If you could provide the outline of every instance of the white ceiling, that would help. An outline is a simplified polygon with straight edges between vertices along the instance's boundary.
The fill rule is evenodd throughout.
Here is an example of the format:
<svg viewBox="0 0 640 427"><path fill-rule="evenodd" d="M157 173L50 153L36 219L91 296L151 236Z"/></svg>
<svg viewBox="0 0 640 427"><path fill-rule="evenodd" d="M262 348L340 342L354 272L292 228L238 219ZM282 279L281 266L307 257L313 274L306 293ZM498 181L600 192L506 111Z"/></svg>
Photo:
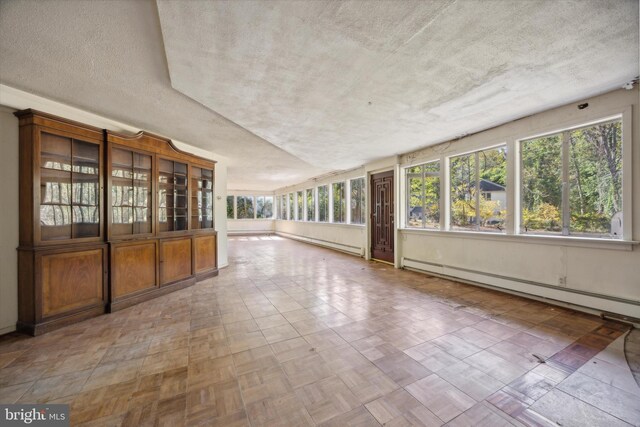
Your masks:
<svg viewBox="0 0 640 427"><path fill-rule="evenodd" d="M0 82L29 91L222 154L230 160L229 189L273 189L333 170L351 168L382 157L406 152L619 87L638 75L638 0L540 1L536 0L332 1L172 1L74 1L25 2L14 0L0 2Z"/></svg>

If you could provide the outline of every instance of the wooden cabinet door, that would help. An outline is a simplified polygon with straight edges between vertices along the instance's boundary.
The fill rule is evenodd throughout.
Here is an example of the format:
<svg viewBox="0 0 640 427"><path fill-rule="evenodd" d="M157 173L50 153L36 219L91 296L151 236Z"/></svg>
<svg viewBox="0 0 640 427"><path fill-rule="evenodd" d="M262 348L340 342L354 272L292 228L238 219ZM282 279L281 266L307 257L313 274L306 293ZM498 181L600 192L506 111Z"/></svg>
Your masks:
<svg viewBox="0 0 640 427"><path fill-rule="evenodd" d="M191 238L183 238L179 239L168 239L160 241L160 273L162 285L192 276L192 243Z"/></svg>
<svg viewBox="0 0 640 427"><path fill-rule="evenodd" d="M156 240L151 241L142 241L134 243L116 244L112 244L111 249L111 268L112 298L116 299L131 294L158 287L156 262L157 250Z"/></svg>
<svg viewBox="0 0 640 427"><path fill-rule="evenodd" d="M104 248L57 253L43 253L40 257L42 280L42 317L48 317L88 307L101 305L105 303L104 277Z"/></svg>
<svg viewBox="0 0 640 427"><path fill-rule="evenodd" d="M198 236L194 238L194 243L195 273L197 274L206 271L215 269L217 261L216 258L216 236L214 235Z"/></svg>

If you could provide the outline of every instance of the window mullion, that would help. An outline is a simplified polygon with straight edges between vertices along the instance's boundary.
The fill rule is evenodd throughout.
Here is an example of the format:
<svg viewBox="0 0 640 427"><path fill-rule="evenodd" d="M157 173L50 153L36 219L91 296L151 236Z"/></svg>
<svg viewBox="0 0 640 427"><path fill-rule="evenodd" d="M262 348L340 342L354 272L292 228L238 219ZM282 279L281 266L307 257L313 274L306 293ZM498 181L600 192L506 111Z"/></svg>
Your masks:
<svg viewBox="0 0 640 427"><path fill-rule="evenodd" d="M570 198L569 179L570 171L569 167L570 145L570 135L569 131L562 132L562 235L569 235L570 223Z"/></svg>
<svg viewBox="0 0 640 427"><path fill-rule="evenodd" d="M427 214L426 205L426 182L425 184L426 176L426 165L421 166L421 189L422 211L422 228L426 228L426 212Z"/></svg>
<svg viewBox="0 0 640 427"><path fill-rule="evenodd" d="M475 155L475 184L476 192L475 196L476 220L475 228L478 232L480 229L480 187L479 183L480 183L479 173L480 169L479 164L479 152L477 152L473 155Z"/></svg>

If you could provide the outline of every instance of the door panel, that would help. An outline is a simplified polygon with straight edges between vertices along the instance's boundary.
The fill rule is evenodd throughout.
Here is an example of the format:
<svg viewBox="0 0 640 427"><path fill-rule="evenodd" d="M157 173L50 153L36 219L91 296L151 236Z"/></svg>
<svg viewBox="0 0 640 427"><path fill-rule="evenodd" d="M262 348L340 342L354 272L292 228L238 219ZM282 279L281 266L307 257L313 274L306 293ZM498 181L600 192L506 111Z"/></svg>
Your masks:
<svg viewBox="0 0 640 427"><path fill-rule="evenodd" d="M113 297L117 298L126 295L147 289L151 289L157 287L156 274L156 241L149 241L135 244L112 245L111 265L112 279L112 287Z"/></svg>
<svg viewBox="0 0 640 427"><path fill-rule="evenodd" d="M371 178L371 241L371 255L373 258L394 263L394 175L392 171L371 175Z"/></svg>
<svg viewBox="0 0 640 427"><path fill-rule="evenodd" d="M43 317L51 316L79 308L103 303L105 298L103 284L104 253L102 248L82 251L47 254L42 256L42 292L43 296L42 311Z"/></svg>
<svg viewBox="0 0 640 427"><path fill-rule="evenodd" d="M160 244L160 256L161 284L164 285L188 277L192 275L192 243L191 238L186 238L182 239L163 240Z"/></svg>
<svg viewBox="0 0 640 427"><path fill-rule="evenodd" d="M216 235L209 235L211 236L195 237L194 239L195 253L194 251L195 263L195 273L200 273L204 271L211 270L216 267Z"/></svg>

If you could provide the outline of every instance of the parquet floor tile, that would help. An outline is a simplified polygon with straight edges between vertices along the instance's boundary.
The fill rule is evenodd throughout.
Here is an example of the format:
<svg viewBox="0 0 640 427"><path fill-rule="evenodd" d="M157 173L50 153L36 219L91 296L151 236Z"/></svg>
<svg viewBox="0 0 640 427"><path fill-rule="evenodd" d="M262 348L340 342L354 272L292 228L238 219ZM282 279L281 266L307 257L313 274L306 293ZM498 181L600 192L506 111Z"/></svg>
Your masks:
<svg viewBox="0 0 640 427"><path fill-rule="evenodd" d="M13 333L0 337L0 403L69 403L74 426L356 426L515 426L530 425L595 426L640 425L640 390L632 377L623 353L626 326L570 310L445 279L426 276L274 236L231 237L229 244L230 264L215 278L117 312L75 324L35 338Z"/></svg>

